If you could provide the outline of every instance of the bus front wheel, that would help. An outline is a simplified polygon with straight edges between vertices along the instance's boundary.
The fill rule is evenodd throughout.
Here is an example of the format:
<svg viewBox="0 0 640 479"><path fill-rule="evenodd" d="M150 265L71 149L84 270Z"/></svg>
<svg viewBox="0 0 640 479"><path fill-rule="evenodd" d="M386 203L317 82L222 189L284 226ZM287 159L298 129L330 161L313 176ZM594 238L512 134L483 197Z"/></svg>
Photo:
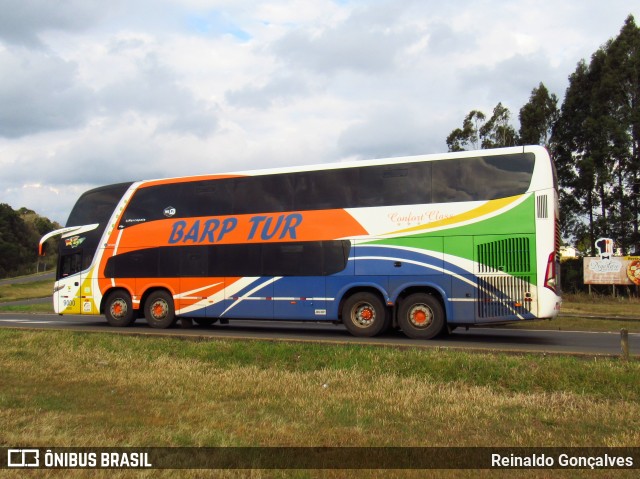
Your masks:
<svg viewBox="0 0 640 479"><path fill-rule="evenodd" d="M398 314L398 323L405 335L414 339L431 339L438 335L443 329L445 325L444 311L440 302L432 295L424 293L417 293L409 296L401 302Z"/></svg>
<svg viewBox="0 0 640 479"><path fill-rule="evenodd" d="M155 291L149 295L145 303L145 310L144 315L146 320L150 327L162 329L167 328L173 325L176 319L175 314L175 309L172 296L167 291Z"/></svg>
<svg viewBox="0 0 640 479"><path fill-rule="evenodd" d="M131 297L125 290L118 290L110 293L105 300L105 316L109 324L116 327L123 327L131 325L135 318Z"/></svg>
<svg viewBox="0 0 640 479"><path fill-rule="evenodd" d="M382 301L377 295L367 292L361 292L353 295L345 301L342 310L342 322L352 335L363 337L373 337L383 332L387 329L389 324L387 311Z"/></svg>

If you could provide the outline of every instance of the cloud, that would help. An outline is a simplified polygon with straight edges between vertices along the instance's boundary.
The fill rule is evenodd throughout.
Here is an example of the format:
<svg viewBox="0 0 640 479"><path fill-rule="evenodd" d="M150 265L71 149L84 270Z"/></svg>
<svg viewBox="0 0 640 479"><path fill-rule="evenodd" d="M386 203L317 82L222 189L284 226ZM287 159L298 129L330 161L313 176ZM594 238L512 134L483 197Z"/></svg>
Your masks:
<svg viewBox="0 0 640 479"><path fill-rule="evenodd" d="M542 81L550 91L560 97L564 94L563 90L567 76L564 72L552 67L550 59L541 53L527 55L516 55L492 65L465 69L461 71L459 78L459 90L465 92L465 97L469 103L469 111L475 108L485 108L487 114L500 101L511 110L513 120L517 119L519 110L529 99L531 91Z"/></svg>
<svg viewBox="0 0 640 479"><path fill-rule="evenodd" d="M108 122L101 126L91 125L83 130L69 132L64 136L56 132L57 142L50 142L53 134L41 135L34 138L29 146L4 148L14 157L18 158L17 164L11 165L4 164L6 173L2 181L15 185L34 184L52 185L61 190L67 184L104 184L123 181L133 178L143 178L158 176L163 168L158 167L158 160L161 156L160 145L149 141L149 137L153 135L155 125L150 125L139 118L133 117L121 118L118 125Z"/></svg>
<svg viewBox="0 0 640 479"><path fill-rule="evenodd" d="M432 126L426 118L420 112L409 106L378 105L369 112L364 119L355 123L344 130L338 140L339 150L342 156L363 158L378 158L415 155L433 151L436 146L431 139Z"/></svg>
<svg viewBox="0 0 640 479"><path fill-rule="evenodd" d="M15 138L43 131L72 128L83 125L92 107L92 93L88 87L79 81L77 64L47 53L16 48L12 49L0 50L0 71L5 72L0 78L0 136Z"/></svg>
<svg viewBox="0 0 640 479"><path fill-rule="evenodd" d="M230 35L241 41L247 41L251 39L251 35L240 27L237 24L229 15L222 11L218 10L214 10L203 13L198 12L196 13L188 14L186 22L190 30L202 35Z"/></svg>
<svg viewBox="0 0 640 479"><path fill-rule="evenodd" d="M0 0L0 195L3 201L16 202L63 221L79 193L90 187L127 180L330 162L350 158L367 158L428 153L446 150L445 139L471 109L480 108L488 114L499 101L509 107L516 123L518 110L541 81L560 98L577 61L587 57L609 38L616 35L629 12L640 18L640 11L623 0L568 2L522 0L515 5L493 0L469 2L366 0L271 0L256 3L245 0L142 0L135 2Z"/></svg>
<svg viewBox="0 0 640 479"><path fill-rule="evenodd" d="M440 56L447 56L460 53L473 51L477 47L475 36L469 31L455 31L452 26L438 21L428 26L428 49L430 53Z"/></svg>
<svg viewBox="0 0 640 479"><path fill-rule="evenodd" d="M64 3L53 1L25 0L0 0L0 39L10 44L26 46L32 48L43 48L44 44L40 37L42 33L53 30L75 32L85 30L106 19L119 1L102 2L97 0L65 0Z"/></svg>
<svg viewBox="0 0 640 479"><path fill-rule="evenodd" d="M92 89L81 76L78 64L44 51L16 48L0 50L0 70L12 74L0 76L0 137L15 138L50 131L84 127L90 119L97 116L110 117L133 113L151 117L150 121L157 121L158 133L189 134L198 137L205 137L215 132L218 127L217 107L214 103L197 98L189 88L181 85L179 76L174 70L160 63L155 53L147 53L140 57L133 56L125 60L127 68L100 87L94 84ZM122 55L124 50L145 45L143 41L131 39L128 43L123 41L112 45L106 56L119 57L119 66L123 67Z"/></svg>
<svg viewBox="0 0 640 479"><path fill-rule="evenodd" d="M158 133L190 134L202 138L214 133L218 126L215 104L195 97L191 90L181 85L176 72L162 64L154 52L141 58L130 75L106 86L98 93L102 114L109 116L135 112L142 115L148 115L158 119Z"/></svg>
<svg viewBox="0 0 640 479"><path fill-rule="evenodd" d="M305 75L285 75L283 76L276 76L270 79L264 84L259 86L251 85L246 85L241 88L232 90L226 93L225 97L228 103L240 107L247 107L252 108L265 109L278 102L285 102L308 95L311 91L310 84L302 77Z"/></svg>
<svg viewBox="0 0 640 479"><path fill-rule="evenodd" d="M366 74L392 70L400 54L421 36L403 22L395 23L403 12L403 7L398 3L385 3L357 9L345 20L335 25L322 25L314 30L302 29L292 30L273 44L272 51L282 60L292 65L313 71L322 75L326 75L342 71L354 71Z"/></svg>

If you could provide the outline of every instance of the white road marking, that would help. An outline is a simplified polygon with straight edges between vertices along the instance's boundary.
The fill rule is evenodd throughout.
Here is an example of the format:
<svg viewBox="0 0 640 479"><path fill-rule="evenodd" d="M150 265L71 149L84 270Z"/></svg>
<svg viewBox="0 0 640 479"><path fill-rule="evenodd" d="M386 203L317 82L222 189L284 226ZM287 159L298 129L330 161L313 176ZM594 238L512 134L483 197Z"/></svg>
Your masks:
<svg viewBox="0 0 640 479"><path fill-rule="evenodd" d="M53 321L32 320L22 319L0 319L0 322L10 323L33 324L74 324L69 321L57 321L59 320Z"/></svg>

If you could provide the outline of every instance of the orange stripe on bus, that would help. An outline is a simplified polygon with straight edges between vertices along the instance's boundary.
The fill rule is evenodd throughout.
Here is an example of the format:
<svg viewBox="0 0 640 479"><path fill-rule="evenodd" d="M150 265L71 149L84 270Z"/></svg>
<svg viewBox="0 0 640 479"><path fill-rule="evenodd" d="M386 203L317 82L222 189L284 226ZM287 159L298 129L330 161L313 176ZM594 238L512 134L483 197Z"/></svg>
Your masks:
<svg viewBox="0 0 640 479"><path fill-rule="evenodd" d="M192 182L214 180L223 179L238 178L242 178L246 176L240 175L226 175L209 175L195 176L179 178L172 178L152 180L144 181L137 189L146 188L152 186L171 184Z"/></svg>
<svg viewBox="0 0 640 479"><path fill-rule="evenodd" d="M363 226L343 209L282 213L271 213L231 216L166 219L137 224L124 229L118 247L118 251L163 246L283 242L298 241L316 241L329 240L368 234Z"/></svg>

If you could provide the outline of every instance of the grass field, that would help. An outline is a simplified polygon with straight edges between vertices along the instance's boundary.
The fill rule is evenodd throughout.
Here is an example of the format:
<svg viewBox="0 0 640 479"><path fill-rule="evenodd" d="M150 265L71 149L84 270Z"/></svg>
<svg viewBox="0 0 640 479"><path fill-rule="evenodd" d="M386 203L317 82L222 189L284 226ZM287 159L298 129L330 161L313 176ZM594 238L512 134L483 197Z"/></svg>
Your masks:
<svg viewBox="0 0 640 479"><path fill-rule="evenodd" d="M610 316L631 317L640 318L640 298L632 297L616 297L599 295L577 294L564 294L563 299L562 312L566 313L590 315L596 316L601 315Z"/></svg>
<svg viewBox="0 0 640 479"><path fill-rule="evenodd" d="M472 353L453 351L255 341L197 340L53 331L0 330L0 447L30 446L315 446L637 446L640 442L640 362L614 359ZM280 471L258 470L234 471L16 471L0 470L0 477L234 477L507 477L636 477L635 471L526 470L408 471ZM640 333L640 321L623 319L640 318L640 299L573 295L564 297L563 313L577 316L507 326L544 329L616 331L623 327ZM52 280L20 285L0 285L0 311L51 312L50 303L27 306L2 306L1 302L51 295ZM621 318L614 320L585 318L600 315Z"/></svg>
<svg viewBox="0 0 640 479"><path fill-rule="evenodd" d="M26 445L59 446L588 446L635 446L640 444L640 362L609 359L468 353L452 351L277 343L262 341L185 341L180 339L48 331L0 330L0 364L2 386L0 390L0 444L4 446ZM328 477L371 477L370 473L331 471ZM465 471L464 477L495 477L498 471ZM251 477L289 477L275 471L253 471ZM297 471L295 477L327 477L327 472ZM506 471L501 477L552 477L544 474L535 476ZM579 477L574 471L554 471L553 477ZM424 473L399 471L395 477L424 477ZM460 477L460 472L447 471L442 477ZM245 477L228 471L222 477ZM185 477L204 477L192 470Z"/></svg>
<svg viewBox="0 0 640 479"><path fill-rule="evenodd" d="M52 295L53 287L53 280L42 280L34 282L26 283L0 284L0 306L2 302L15 301L19 300L44 297ZM48 304L48 310L51 310L51 306Z"/></svg>
<svg viewBox="0 0 640 479"><path fill-rule="evenodd" d="M606 332L608 331L617 332L624 328L633 333L640 333L640 320L601 319L595 318L576 317L562 316L553 320L531 321L517 322L499 326L500 328L517 329L549 330Z"/></svg>

